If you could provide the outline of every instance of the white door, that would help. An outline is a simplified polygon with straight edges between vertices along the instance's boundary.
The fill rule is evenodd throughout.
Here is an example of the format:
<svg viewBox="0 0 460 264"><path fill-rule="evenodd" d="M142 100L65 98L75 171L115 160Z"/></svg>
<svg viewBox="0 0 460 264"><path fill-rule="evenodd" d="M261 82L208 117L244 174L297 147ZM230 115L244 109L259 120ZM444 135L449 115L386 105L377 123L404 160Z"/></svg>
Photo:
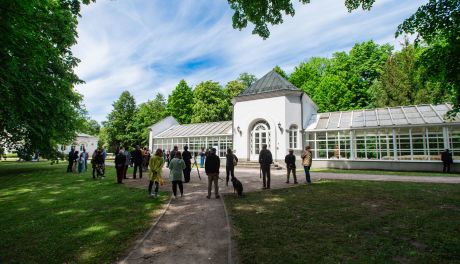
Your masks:
<svg viewBox="0 0 460 264"><path fill-rule="evenodd" d="M260 122L255 125L251 132L250 149L250 159L253 160L257 161L258 159L259 154L262 149L262 147L265 143L270 149L270 130L269 125L265 122Z"/></svg>

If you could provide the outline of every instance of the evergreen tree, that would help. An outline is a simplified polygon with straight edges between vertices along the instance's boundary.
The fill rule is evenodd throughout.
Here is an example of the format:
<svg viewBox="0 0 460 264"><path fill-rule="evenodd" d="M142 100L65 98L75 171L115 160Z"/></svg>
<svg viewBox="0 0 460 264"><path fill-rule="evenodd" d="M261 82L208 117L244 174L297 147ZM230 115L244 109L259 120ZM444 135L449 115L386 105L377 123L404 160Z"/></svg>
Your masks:
<svg viewBox="0 0 460 264"><path fill-rule="evenodd" d="M192 108L194 103L192 90L187 84L184 79L179 82L179 83L169 96L168 101L166 108L169 115L173 116L179 123L184 124L189 124L192 119Z"/></svg>

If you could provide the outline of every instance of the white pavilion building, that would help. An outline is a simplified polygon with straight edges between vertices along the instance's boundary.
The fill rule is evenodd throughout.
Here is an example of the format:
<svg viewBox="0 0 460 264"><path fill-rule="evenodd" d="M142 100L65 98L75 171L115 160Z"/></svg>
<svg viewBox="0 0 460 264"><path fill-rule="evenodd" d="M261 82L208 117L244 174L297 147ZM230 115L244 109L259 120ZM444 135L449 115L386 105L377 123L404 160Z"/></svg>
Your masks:
<svg viewBox="0 0 460 264"><path fill-rule="evenodd" d="M449 104L405 106L323 113L317 113L318 108L309 96L272 70L233 99L233 121L181 125L171 116L150 127L149 146L152 150L157 148L172 149L175 144L181 149L188 144L190 152L199 152L202 146L206 148L217 147L220 157L225 157L226 148L233 149L240 160L256 161L263 144L267 144L274 158L282 166L289 149L293 149L299 160L302 149L307 145L311 146L314 160L313 167L347 168L352 169L368 169L441 171L440 153L445 149L450 149L455 162L460 160L460 118L446 119L445 114L452 109Z"/></svg>

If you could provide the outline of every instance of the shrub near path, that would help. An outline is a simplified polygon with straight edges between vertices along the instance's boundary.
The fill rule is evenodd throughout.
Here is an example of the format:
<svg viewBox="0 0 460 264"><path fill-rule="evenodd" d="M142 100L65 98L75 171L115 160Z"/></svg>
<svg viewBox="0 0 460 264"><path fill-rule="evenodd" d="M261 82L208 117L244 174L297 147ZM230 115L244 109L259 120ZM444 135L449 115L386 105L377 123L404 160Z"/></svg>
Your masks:
<svg viewBox="0 0 460 264"><path fill-rule="evenodd" d="M293 188L265 192L249 193L242 199L238 199L231 195L226 195L225 200L234 228L233 233L238 245L241 263L386 263L390 262L403 263L454 263L460 261L460 189L458 185L359 181L321 181L310 186L301 186Z"/></svg>
<svg viewBox="0 0 460 264"><path fill-rule="evenodd" d="M159 205L167 200L168 195L162 195L160 200L148 199L145 189L128 188L123 185L115 184L114 168L107 168L107 176L105 180L93 180L88 172L81 175L66 173L66 164L52 165L45 163L31 163L1 162L0 167L0 221L2 225L0 232L0 263L109 263L115 261L119 256L123 255L136 237L147 229L158 212Z"/></svg>

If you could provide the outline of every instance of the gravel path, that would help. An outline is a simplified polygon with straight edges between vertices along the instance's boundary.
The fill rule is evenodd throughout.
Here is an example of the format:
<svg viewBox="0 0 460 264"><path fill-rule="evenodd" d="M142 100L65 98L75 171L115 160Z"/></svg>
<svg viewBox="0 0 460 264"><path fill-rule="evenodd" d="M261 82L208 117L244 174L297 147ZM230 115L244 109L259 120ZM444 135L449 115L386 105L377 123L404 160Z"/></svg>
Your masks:
<svg viewBox="0 0 460 264"><path fill-rule="evenodd" d="M202 181L198 179L196 169L192 173L191 182L184 185L184 197L172 200L170 206L149 234L146 234L146 239L134 247L128 258L121 262L124 263L230 263L230 228L228 224L222 199L215 199L213 194L213 199L207 199L207 176L201 171ZM460 183L460 177L428 177L381 175L346 174L311 172L313 181L320 179L358 180L387 181L443 183ZM237 168L235 172L236 176L243 184L245 192L260 191L262 186L259 176L259 170L255 169ZM285 170L272 170L272 176L271 185L272 189L285 188L295 186L291 175L291 184L286 184ZM141 180L128 179L124 182L128 185L147 189L148 180L145 175ZM222 179L219 183L221 193L232 193L234 188L225 186L225 168L221 172ZM300 185L306 181L303 172L297 172ZM161 189L170 191L171 187L168 181ZM165 169L163 174L166 179L170 172Z"/></svg>

